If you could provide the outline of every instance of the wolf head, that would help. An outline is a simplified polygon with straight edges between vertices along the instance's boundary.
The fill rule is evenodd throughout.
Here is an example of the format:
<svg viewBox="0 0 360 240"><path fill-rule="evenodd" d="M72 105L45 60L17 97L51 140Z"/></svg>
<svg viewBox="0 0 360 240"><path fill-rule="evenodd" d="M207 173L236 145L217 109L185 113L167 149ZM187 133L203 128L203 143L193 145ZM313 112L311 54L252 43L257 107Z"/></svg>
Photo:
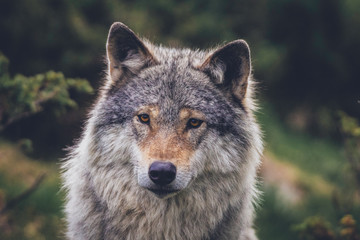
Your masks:
<svg viewBox="0 0 360 240"><path fill-rule="evenodd" d="M108 78L100 98L95 107L90 120L94 126L92 134L94 141L93 152L97 160L93 163L113 170L111 177L114 181L134 183L161 198L167 198L189 188L199 180L216 172L224 175L234 173L241 174L242 166L249 161L248 155L258 130L253 124L252 109L249 84L251 72L250 53L247 43L241 39L214 50L207 52L159 47L137 37L128 27L121 23L114 23L109 32L107 43Z"/></svg>

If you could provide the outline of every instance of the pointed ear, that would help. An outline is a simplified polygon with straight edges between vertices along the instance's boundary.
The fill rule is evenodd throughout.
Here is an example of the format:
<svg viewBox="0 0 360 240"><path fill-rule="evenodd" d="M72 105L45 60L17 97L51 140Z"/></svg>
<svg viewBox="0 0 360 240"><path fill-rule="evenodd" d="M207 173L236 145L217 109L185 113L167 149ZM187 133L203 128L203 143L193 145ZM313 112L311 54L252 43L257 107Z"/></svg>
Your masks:
<svg viewBox="0 0 360 240"><path fill-rule="evenodd" d="M206 73L211 79L215 84L225 91L227 91L241 101L245 96L246 92L248 83L248 79L250 75L251 69L250 51L247 43L243 40L236 40L218 49L209 56L198 69Z"/></svg>
<svg viewBox="0 0 360 240"><path fill-rule="evenodd" d="M123 78L124 75L131 74L136 74L142 69L151 65L156 64L156 60L142 41L136 36L134 32L125 25L119 22L115 22L110 28L106 46L107 54L108 67L110 76L113 82L117 81Z"/></svg>

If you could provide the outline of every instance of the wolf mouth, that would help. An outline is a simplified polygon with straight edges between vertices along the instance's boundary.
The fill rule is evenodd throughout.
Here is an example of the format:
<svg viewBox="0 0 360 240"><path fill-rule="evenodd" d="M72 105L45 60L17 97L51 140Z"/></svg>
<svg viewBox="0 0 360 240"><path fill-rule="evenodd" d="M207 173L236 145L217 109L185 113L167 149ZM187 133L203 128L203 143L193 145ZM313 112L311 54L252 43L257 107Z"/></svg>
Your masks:
<svg viewBox="0 0 360 240"><path fill-rule="evenodd" d="M161 198L163 198L171 194L173 194L179 192L179 190L163 189L149 189L151 188L147 189L152 192L157 196Z"/></svg>

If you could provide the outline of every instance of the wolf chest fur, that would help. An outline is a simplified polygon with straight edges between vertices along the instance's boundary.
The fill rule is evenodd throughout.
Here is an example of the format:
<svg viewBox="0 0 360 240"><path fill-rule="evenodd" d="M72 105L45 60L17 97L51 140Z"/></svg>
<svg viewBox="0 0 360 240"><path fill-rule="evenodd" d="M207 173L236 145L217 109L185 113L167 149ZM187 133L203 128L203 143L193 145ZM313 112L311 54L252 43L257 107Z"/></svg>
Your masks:
<svg viewBox="0 0 360 240"><path fill-rule="evenodd" d="M257 239L253 230L254 204L257 198L256 175L262 152L261 132L253 116L254 106L252 95L251 61L249 47L244 40L236 40L216 49L205 51L168 48L154 45L137 37L128 27L121 23L114 23L110 29L106 46L108 67L106 80L96 103L91 111L82 136L78 143L74 146L63 164L63 182L68 195L65 207L68 239L172 239L177 240L184 239L225 239L252 240Z"/></svg>

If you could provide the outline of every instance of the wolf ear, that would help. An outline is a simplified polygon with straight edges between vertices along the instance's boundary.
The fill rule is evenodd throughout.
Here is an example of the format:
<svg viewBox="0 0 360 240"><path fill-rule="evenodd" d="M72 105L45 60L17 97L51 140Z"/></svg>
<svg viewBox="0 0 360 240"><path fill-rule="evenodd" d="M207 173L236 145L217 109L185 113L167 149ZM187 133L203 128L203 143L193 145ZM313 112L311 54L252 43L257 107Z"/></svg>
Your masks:
<svg viewBox="0 0 360 240"><path fill-rule="evenodd" d="M236 40L218 49L209 56L199 68L199 69L207 74L216 85L225 90L228 91L238 99L241 100L245 97L246 92L248 83L248 78L250 74L251 70L250 55L250 51L247 43L243 40Z"/></svg>
<svg viewBox="0 0 360 240"><path fill-rule="evenodd" d="M107 54L108 67L110 76L113 82L117 81L127 74L135 74L139 72L142 68L147 67L151 65L156 64L156 60L145 45L135 34L132 30L122 23L117 22L112 24L111 28L110 28L106 46Z"/></svg>

